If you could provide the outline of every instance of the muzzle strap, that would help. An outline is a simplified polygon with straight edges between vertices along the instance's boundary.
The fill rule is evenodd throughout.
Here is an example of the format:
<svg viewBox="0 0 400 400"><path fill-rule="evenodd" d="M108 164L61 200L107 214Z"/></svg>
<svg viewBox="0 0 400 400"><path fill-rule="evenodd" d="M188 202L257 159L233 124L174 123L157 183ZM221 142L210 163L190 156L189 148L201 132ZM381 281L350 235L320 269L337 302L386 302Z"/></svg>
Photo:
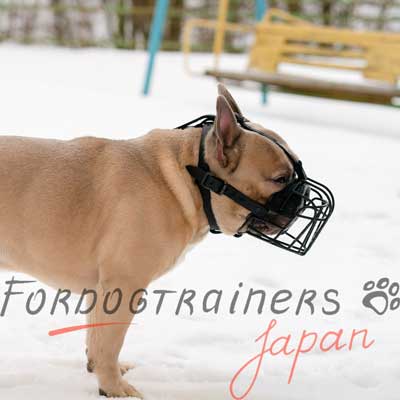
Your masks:
<svg viewBox="0 0 400 400"><path fill-rule="evenodd" d="M226 196L252 213L259 218L266 218L267 214L267 210L264 205L253 200L232 186L221 179L214 176L209 172L194 166L187 166L186 168L190 174L196 181L201 191L205 190L206 192L210 193L211 191L217 194Z"/></svg>
<svg viewBox="0 0 400 400"><path fill-rule="evenodd" d="M202 126L202 130L200 143L199 154L198 167L192 167L190 166L186 167L191 175L195 178L199 188L203 203L203 208L209 223L210 228L210 232L214 234L219 234L223 232L220 229L213 211L211 203L211 195L210 190L205 187L202 183L206 180L207 176L211 176L210 173L210 169L204 157L205 155L205 140L208 132L211 127L210 123ZM190 172L189 168L195 168L202 172L202 177L197 173L197 177Z"/></svg>

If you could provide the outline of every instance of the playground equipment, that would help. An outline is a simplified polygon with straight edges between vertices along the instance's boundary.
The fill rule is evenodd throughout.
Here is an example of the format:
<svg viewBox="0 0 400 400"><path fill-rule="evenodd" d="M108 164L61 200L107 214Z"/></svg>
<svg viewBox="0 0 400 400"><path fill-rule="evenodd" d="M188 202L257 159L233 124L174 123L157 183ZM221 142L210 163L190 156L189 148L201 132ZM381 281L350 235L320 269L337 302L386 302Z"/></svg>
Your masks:
<svg viewBox="0 0 400 400"><path fill-rule="evenodd" d="M250 81L261 83L264 95L262 100L266 103L266 89L270 88L286 92L348 100L393 105L394 98L400 98L400 88L396 85L400 74L400 33L362 32L317 26L277 9L269 9L262 21L254 25L233 24L226 21L227 0L220 3L220 13L217 21L191 20L185 24L183 47L186 67L190 73L189 56L191 49L191 36L194 29L199 28L215 29L214 54L214 67L204 73L219 80ZM224 33L230 31L245 33L252 32L254 36L254 43L251 49L248 69L242 72L228 71L219 69L219 61L223 48ZM316 67L324 69L358 71L364 78L361 83L348 83L278 72L283 63L295 64Z"/></svg>
<svg viewBox="0 0 400 400"><path fill-rule="evenodd" d="M149 41L148 55L148 59L143 88L143 94L148 95L150 91L151 82L155 61L156 55L160 47L168 11L169 4L169 0L157 0L155 7ZM219 0L218 19L216 23L212 21L201 19L203 20L195 20L200 21L211 28L215 25L217 34L215 38L214 49L214 54L221 54L223 49L225 32L228 24L228 30L230 24L226 23L229 0ZM267 0L255 0L255 15L257 20L260 21L264 15L267 8Z"/></svg>
<svg viewBox="0 0 400 400"><path fill-rule="evenodd" d="M169 5L169 0L157 0L153 17L149 41L148 60L145 77L143 89L143 94L148 95L150 90L151 80L153 72L156 54L159 50L162 39L166 19Z"/></svg>

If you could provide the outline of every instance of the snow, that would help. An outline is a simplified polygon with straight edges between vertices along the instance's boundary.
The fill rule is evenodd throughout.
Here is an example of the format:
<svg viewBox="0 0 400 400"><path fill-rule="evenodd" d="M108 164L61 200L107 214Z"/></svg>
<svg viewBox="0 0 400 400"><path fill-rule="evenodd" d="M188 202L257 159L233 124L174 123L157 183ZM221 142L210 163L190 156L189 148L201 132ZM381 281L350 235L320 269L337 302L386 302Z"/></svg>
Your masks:
<svg viewBox="0 0 400 400"><path fill-rule="evenodd" d="M258 92L232 87L231 91L248 118L280 133L301 157L309 175L327 183L335 194L337 205L334 215L308 256L298 257L251 238L238 239L211 235L186 256L186 260L167 275L152 284L150 292L156 289L176 290L178 294L169 296L160 314L155 316L154 309L158 298L150 293L148 309L137 317L126 338L122 359L137 364L126 376L149 400L230 399L229 382L240 367L260 350L260 343L253 342L267 327L271 319L279 321L271 339L290 334L297 340L304 329L322 334L330 330L344 329L344 338L347 343L352 329L367 329L375 344L365 351L358 341L351 352L346 349L326 353L316 350L300 356L292 383L288 386L287 379L294 357L266 356L260 375L248 399L301 400L348 398L398 400L400 383L400 308L380 316L362 306L363 286L366 281L387 277L393 282L400 282L400 182L399 178L400 130L400 112L393 108L273 93L267 108L260 104ZM128 138L140 135L155 127L174 127L198 116L215 111L216 85L212 79L184 75L182 55L164 53L158 58L151 96L144 99L140 94L146 59L145 53L110 50L79 50L1 45L0 52L0 133L41 137L70 138L87 134L112 138ZM24 310L27 295L45 285L36 282L20 296L13 297L5 317L0 317L0 399L97 399L96 377L85 372L84 331L51 338L47 334L50 329L83 323L85 319L74 315L65 316L60 308L54 317L49 315L50 303L46 305L46 311L37 316L28 316ZM228 313L229 302L241 281L243 298L248 288L263 289L267 292L266 310L259 316L254 308L246 315ZM219 315L203 313L201 309L202 295L210 289L224 289ZM293 292L288 313L276 315L270 311L271 296L282 288ZM337 315L327 316L321 312L324 290L338 289L341 308ZM305 307L299 315L294 314L302 289L316 289L318 294L314 316ZM184 307L177 317L175 311L180 294L185 288L197 290L194 315L190 316ZM240 378L235 392L243 393L254 371L254 367ZM14 273L2 271L0 275L0 307L7 287L5 283ZM244 65L242 57L236 56L225 59L228 64ZM198 55L193 61L198 67L208 61L208 56Z"/></svg>

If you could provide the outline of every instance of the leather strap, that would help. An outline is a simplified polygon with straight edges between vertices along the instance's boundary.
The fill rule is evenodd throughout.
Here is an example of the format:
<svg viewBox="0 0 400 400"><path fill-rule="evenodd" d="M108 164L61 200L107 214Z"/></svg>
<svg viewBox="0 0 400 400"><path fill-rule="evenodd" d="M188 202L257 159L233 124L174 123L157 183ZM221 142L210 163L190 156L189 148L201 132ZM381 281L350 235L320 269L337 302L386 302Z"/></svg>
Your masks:
<svg viewBox="0 0 400 400"><path fill-rule="evenodd" d="M261 219L266 218L268 210L264 205L253 200L229 184L219 178L213 176L210 172L198 167L192 166L186 166L188 171L195 179L199 187L201 192L204 191L210 193L211 191L217 194L226 196L251 212L257 217ZM208 206L204 207L205 211L209 208L212 214L211 202Z"/></svg>
<svg viewBox="0 0 400 400"><path fill-rule="evenodd" d="M213 211L211 203L211 191L219 195L224 195L251 212L256 217L265 220L269 211L266 206L250 198L223 180L212 175L209 167L205 159L205 143L206 137L214 122L216 116L210 115L205 115L178 127L175 129L185 129L190 126L201 127L202 131L200 143L198 166L185 166L190 174L195 180L199 188L203 203L203 208L209 223L211 233L218 234L223 232L220 229ZM300 160L295 160L288 150L273 137L248 125L246 119L242 116L236 113L237 122L244 128L259 134L265 137L277 145L285 154L289 159L293 165L298 178L306 180L306 176Z"/></svg>
<svg viewBox="0 0 400 400"><path fill-rule="evenodd" d="M210 232L214 234L219 234L223 232L220 229L213 211L211 203L211 194L207 187L203 185L203 178L197 177L201 179L199 180L194 176L198 185L201 195L203 202L203 208L209 223L210 228ZM207 123L202 126L202 130L200 144L198 165L197 169L201 171L205 174L210 174L210 169L205 159L205 142L207 134L210 129L212 125ZM189 168L193 168L189 165L187 168L190 174Z"/></svg>

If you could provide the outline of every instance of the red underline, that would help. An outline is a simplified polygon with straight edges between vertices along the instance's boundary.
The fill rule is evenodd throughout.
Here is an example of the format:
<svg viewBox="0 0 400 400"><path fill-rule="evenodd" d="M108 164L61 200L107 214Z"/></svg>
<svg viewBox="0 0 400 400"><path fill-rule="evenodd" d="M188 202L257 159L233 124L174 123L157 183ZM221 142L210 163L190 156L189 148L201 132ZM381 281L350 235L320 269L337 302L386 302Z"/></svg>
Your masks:
<svg viewBox="0 0 400 400"><path fill-rule="evenodd" d="M48 334L50 336L55 336L63 334L81 330L89 329L93 328L110 326L117 325L131 325L131 323L125 322L110 322L108 323L102 323L92 324L78 325L66 327L54 330L49 331Z"/></svg>

